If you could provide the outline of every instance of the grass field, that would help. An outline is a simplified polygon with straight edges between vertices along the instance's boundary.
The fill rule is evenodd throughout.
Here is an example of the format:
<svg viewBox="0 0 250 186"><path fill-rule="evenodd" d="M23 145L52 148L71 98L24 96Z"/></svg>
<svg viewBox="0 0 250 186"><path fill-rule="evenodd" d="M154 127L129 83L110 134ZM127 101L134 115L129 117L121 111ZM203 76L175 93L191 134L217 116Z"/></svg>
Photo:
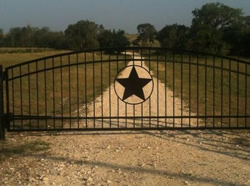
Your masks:
<svg viewBox="0 0 250 186"><path fill-rule="evenodd" d="M13 68L8 71L8 76L10 80L8 85L9 89L9 107L11 114L23 116L27 115L32 116L41 116L64 117L80 116L80 112L86 108L82 106L92 101L111 85L118 71L126 65L125 58L130 58L127 56L115 54L111 55L94 51L93 53L83 53L67 55L34 61L33 63L27 64ZM69 51L46 51L41 52L25 53L0 53L1 63L5 68L12 65L18 64L22 62L47 56L64 53ZM22 120L21 123L24 125Z"/></svg>
<svg viewBox="0 0 250 186"><path fill-rule="evenodd" d="M62 53L69 52L71 51L63 50L44 49L30 48L0 48L0 66L1 64L4 68L9 66L21 63L27 61L31 60L48 56L53 55L59 54Z"/></svg>
<svg viewBox="0 0 250 186"><path fill-rule="evenodd" d="M250 73L249 64L239 63L237 61L216 57L215 58L211 57L198 56L176 55L169 54L168 56L157 56L152 56L150 62L147 60L147 64L153 72L155 77L161 80L161 82L165 83L167 87L174 91L175 96L180 98L184 101L183 105L194 113L196 113L200 116L239 116L250 115L249 107L250 93L250 77L245 75ZM224 118L215 119L208 118L205 122L214 124L219 123L232 126L236 126L238 122L245 124L247 119L245 118L232 118L226 117ZM184 64L180 62L184 60Z"/></svg>

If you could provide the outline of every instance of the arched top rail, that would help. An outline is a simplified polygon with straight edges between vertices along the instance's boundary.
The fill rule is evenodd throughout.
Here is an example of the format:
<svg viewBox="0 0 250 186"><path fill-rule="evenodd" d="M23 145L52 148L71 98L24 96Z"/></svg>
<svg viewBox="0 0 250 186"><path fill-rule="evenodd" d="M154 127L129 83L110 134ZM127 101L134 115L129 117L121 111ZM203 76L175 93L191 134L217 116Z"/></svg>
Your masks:
<svg viewBox="0 0 250 186"><path fill-rule="evenodd" d="M55 58L65 57L66 56L83 54L90 53L114 54L115 54L124 52L122 53L125 55L129 53L127 52L131 52L135 55L138 53L148 52L151 54L164 52L166 53L170 53L180 55L202 56L217 58L239 62L239 63L250 64L250 62L239 59L234 58L225 56L217 55L201 52L186 50L180 50L167 48L157 47L127 47L123 48L108 48L92 49L77 51L68 52L60 54L53 55L45 57L39 58L24 62L14 65L7 67L6 70L15 68L17 67L26 65L39 62L39 61L43 61Z"/></svg>

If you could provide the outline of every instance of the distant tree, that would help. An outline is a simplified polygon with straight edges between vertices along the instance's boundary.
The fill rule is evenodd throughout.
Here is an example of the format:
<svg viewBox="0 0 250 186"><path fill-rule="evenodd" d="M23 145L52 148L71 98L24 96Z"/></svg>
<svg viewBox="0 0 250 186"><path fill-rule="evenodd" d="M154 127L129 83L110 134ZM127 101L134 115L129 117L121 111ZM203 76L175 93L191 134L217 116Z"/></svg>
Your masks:
<svg viewBox="0 0 250 186"><path fill-rule="evenodd" d="M142 46L152 46L152 45L154 42L154 40L156 36L157 32L154 26L148 23L143 23L145 24L139 24L137 27L138 34L139 34L135 41L133 43L134 45L138 45L141 41Z"/></svg>
<svg viewBox="0 0 250 186"><path fill-rule="evenodd" d="M203 5L200 9L196 9L192 12L194 16L191 28L193 44L193 48L200 51L210 52L220 54L224 54L228 53L230 48L228 42L224 40L224 34L223 30L234 25L241 24L243 21L243 14L241 9L235 9L220 3L210 3Z"/></svg>
<svg viewBox="0 0 250 186"><path fill-rule="evenodd" d="M162 47L172 48L181 49L185 49L187 48L189 32L189 27L187 27L183 25L174 24L172 25L167 25L159 31L156 38L160 43Z"/></svg>
<svg viewBox="0 0 250 186"><path fill-rule="evenodd" d="M4 38L3 31L0 27L0 47L4 45Z"/></svg>
<svg viewBox="0 0 250 186"><path fill-rule="evenodd" d="M223 29L224 36L223 38L230 46L230 53L231 55L235 55L250 56L249 47L250 49L250 37L249 39L250 33L250 18L249 16L245 16L247 17L244 17L243 22L240 22L236 24L230 25L230 26Z"/></svg>
<svg viewBox="0 0 250 186"><path fill-rule="evenodd" d="M113 34L110 30L104 30L98 35L98 39L99 45L101 48L109 48L113 46L114 45L114 41Z"/></svg>
<svg viewBox="0 0 250 186"><path fill-rule="evenodd" d="M101 32L105 31L105 29L103 25L101 24L99 27L98 34L103 33Z"/></svg>
<svg viewBox="0 0 250 186"><path fill-rule="evenodd" d="M99 45L97 40L98 28L99 28L97 24L93 22L86 20L81 20L74 24L69 25L65 31L65 34L69 42L69 45L71 49L78 50L86 49L97 48Z"/></svg>
<svg viewBox="0 0 250 186"><path fill-rule="evenodd" d="M68 43L65 36L63 32L57 32L49 31L51 30L47 27L44 27L40 29L37 29L34 35L34 41L36 46L39 47L49 48L62 49L67 49L68 47Z"/></svg>
<svg viewBox="0 0 250 186"><path fill-rule="evenodd" d="M112 30L105 30L99 34L98 38L99 44L101 48L109 48L120 47L124 47L129 46L130 42L129 41L125 35L125 32L122 30L114 31L116 30L110 31Z"/></svg>
<svg viewBox="0 0 250 186"><path fill-rule="evenodd" d="M244 17L244 22L246 26L247 29L250 30L250 15Z"/></svg>
<svg viewBox="0 0 250 186"><path fill-rule="evenodd" d="M10 29L6 36L5 41L6 46L11 47L17 47L17 46L21 47L22 43L21 42L21 30L23 30L19 27L14 27L16 28L10 28Z"/></svg>

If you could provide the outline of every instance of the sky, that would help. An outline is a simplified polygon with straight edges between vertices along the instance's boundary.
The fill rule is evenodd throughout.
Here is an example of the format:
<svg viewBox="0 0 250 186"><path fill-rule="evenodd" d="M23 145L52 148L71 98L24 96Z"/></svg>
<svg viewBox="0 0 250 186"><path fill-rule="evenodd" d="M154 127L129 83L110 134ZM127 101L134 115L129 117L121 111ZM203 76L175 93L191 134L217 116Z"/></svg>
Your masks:
<svg viewBox="0 0 250 186"><path fill-rule="evenodd" d="M54 31L63 31L67 28L69 24L73 24L80 20L87 20L92 21L98 24L102 24L107 29L120 29L125 30L126 33L137 33L137 24L149 23L155 26L158 31L166 25L174 24L176 23L190 26L193 17L191 12L196 8L201 8L204 4L212 2L219 2L234 8L239 8L243 10L244 15L250 15L250 0L215 0L217 1L209 0L0 0L0 28L2 28L5 33L9 31L10 28L15 27L21 27L29 25L33 27L38 27L40 28L45 26L49 27Z"/></svg>

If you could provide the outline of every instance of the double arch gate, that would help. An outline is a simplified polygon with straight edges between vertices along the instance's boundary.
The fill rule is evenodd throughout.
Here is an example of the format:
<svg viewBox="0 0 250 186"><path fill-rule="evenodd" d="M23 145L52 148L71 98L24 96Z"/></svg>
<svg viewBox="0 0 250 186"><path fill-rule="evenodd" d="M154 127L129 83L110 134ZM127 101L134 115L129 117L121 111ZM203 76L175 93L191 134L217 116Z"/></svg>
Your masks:
<svg viewBox="0 0 250 186"><path fill-rule="evenodd" d="M170 129L250 129L250 111L249 107L250 97L250 63L232 58L187 51L179 51L163 48L141 47L129 47L131 48L87 50L56 55L38 59L7 67L4 72L0 65L0 97L1 135L3 139L5 128L9 131L51 131L74 130L135 130L148 129L153 130Z"/></svg>

